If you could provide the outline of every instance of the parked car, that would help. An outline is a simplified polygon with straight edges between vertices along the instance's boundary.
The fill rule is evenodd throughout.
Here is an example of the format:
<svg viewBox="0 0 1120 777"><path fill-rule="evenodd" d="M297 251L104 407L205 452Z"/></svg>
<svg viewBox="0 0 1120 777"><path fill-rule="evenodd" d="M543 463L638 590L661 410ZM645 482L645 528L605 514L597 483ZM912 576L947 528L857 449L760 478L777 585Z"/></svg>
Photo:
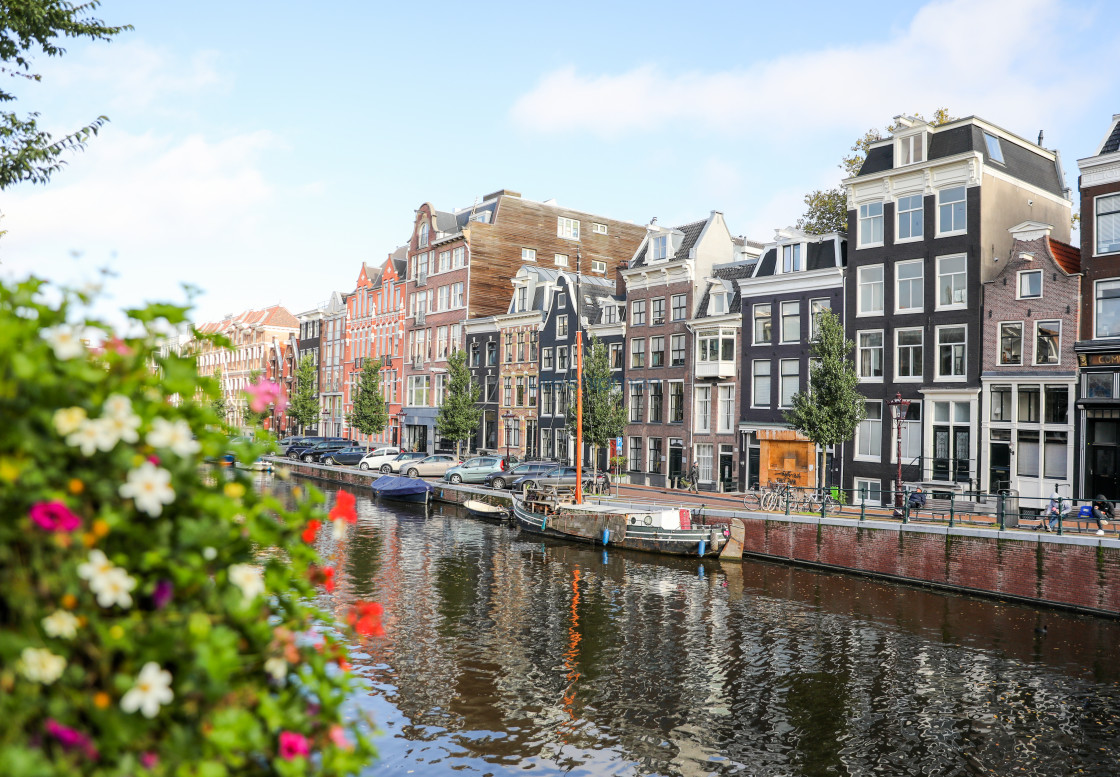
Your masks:
<svg viewBox="0 0 1120 777"><path fill-rule="evenodd" d="M401 473L409 477L423 477L442 476L448 469L461 463L459 459L453 455L443 454L438 454L402 464L399 469Z"/></svg>
<svg viewBox="0 0 1120 777"><path fill-rule="evenodd" d="M402 465L406 464L411 461L422 459L429 455L425 452L402 452L395 457L384 463L380 467L381 473L387 473L400 472Z"/></svg>
<svg viewBox="0 0 1120 777"><path fill-rule="evenodd" d="M300 460L303 452L310 449L319 444L326 442L340 442L348 446L355 444L346 438L313 436L302 438L302 440L294 443L285 450L284 455L291 459Z"/></svg>
<svg viewBox="0 0 1120 777"><path fill-rule="evenodd" d="M482 482L487 486L497 489L504 489L511 486L515 480L527 476L546 473L554 469L559 465L555 462L524 462L506 470L495 471L485 476Z"/></svg>
<svg viewBox="0 0 1120 777"><path fill-rule="evenodd" d="M328 465L356 465L363 459L369 450L364 446L350 446L339 449L335 451L322 454L320 458L321 462Z"/></svg>
<svg viewBox="0 0 1120 777"><path fill-rule="evenodd" d="M487 475L509 470L508 461L500 456L479 456L470 459L463 463L450 469L444 473L444 481L452 483L483 483Z"/></svg>
<svg viewBox="0 0 1120 777"><path fill-rule="evenodd" d="M299 459L305 463L316 462L320 461L323 455L334 452L353 445L353 441L349 441L327 440L329 441L319 443L310 448L303 449L299 455Z"/></svg>
<svg viewBox="0 0 1120 777"><path fill-rule="evenodd" d="M401 452L398 447L381 447L368 452L358 463L359 468L363 470L380 470L382 465L397 457Z"/></svg>
<svg viewBox="0 0 1120 777"><path fill-rule="evenodd" d="M575 487L576 481L576 467L560 466L535 475L527 475L517 479L511 485L513 490L522 492L540 486ZM582 482L585 489L596 483L600 486L604 485L606 481L606 475L600 471L593 479L590 470L584 470L582 474Z"/></svg>

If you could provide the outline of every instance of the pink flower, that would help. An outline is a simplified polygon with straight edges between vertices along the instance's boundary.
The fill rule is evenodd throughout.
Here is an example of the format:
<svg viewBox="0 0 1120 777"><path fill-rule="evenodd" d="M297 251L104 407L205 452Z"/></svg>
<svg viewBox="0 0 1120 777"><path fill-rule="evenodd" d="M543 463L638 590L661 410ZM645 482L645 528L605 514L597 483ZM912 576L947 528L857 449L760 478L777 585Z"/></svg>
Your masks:
<svg viewBox="0 0 1120 777"><path fill-rule="evenodd" d="M52 718L46 721L46 730L48 734L58 740L64 750L81 750L90 760L98 760L99 752L88 737L75 729L62 725Z"/></svg>
<svg viewBox="0 0 1120 777"><path fill-rule="evenodd" d="M341 749L347 750L351 749L351 745L346 736L343 727L337 724L333 724L329 730L329 737L332 743L337 747Z"/></svg>
<svg viewBox="0 0 1120 777"><path fill-rule="evenodd" d="M160 459L157 455L153 454L148 456L147 461L157 466L160 464Z"/></svg>
<svg viewBox="0 0 1120 777"><path fill-rule="evenodd" d="M173 586L170 580L164 579L160 579L153 590L152 597L153 604L157 609L161 609L169 603L173 594Z"/></svg>
<svg viewBox="0 0 1120 777"><path fill-rule="evenodd" d="M72 532L80 527L81 519L75 514L61 501L52 501L50 502L39 502L32 506L29 512L31 520L41 528L48 531L63 532Z"/></svg>
<svg viewBox="0 0 1120 777"><path fill-rule="evenodd" d="M289 731L282 731L279 736L280 755L286 760L292 760L297 757L305 757L309 755L309 747L308 740L301 734Z"/></svg>
<svg viewBox="0 0 1120 777"><path fill-rule="evenodd" d="M103 347L106 351L111 350L122 356L130 356L133 352L131 348L122 340L115 336L105 342Z"/></svg>
<svg viewBox="0 0 1120 777"><path fill-rule="evenodd" d="M157 753L150 751L148 751L141 754L139 759L141 764L145 769L154 770L159 763L159 759Z"/></svg>
<svg viewBox="0 0 1120 777"><path fill-rule="evenodd" d="M282 412L288 404L281 385L261 378L258 383L252 384L245 389L245 393L250 397L249 403L251 411L259 413L264 412L270 404L275 405L276 412Z"/></svg>

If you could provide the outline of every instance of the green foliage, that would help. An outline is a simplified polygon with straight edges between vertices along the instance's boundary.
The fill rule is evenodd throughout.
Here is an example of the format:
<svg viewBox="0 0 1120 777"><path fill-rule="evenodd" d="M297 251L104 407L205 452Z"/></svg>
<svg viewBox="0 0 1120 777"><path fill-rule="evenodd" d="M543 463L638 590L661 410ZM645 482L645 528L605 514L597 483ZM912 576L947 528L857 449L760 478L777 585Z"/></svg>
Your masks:
<svg viewBox="0 0 1120 777"><path fill-rule="evenodd" d="M357 394L353 403L353 411L348 417L349 424L365 435L373 435L381 433L388 424L389 418L381 386L380 372L381 366L380 360L366 359L360 376Z"/></svg>
<svg viewBox="0 0 1120 777"><path fill-rule="evenodd" d="M864 397L858 390L859 379L853 361L849 358L855 344L845 338L842 320L829 310L824 310L818 320L818 331L811 344L810 353L811 362L809 391L796 393L792 399L792 409L785 414L786 422L822 448L851 441L858 425L864 418Z"/></svg>
<svg viewBox="0 0 1120 777"><path fill-rule="evenodd" d="M211 393L210 406L216 416L225 424L227 420L229 410L222 386L222 372L220 367L215 369L212 380L216 382L216 387Z"/></svg>
<svg viewBox="0 0 1120 777"><path fill-rule="evenodd" d="M442 438L455 442L457 456L463 442L467 441L477 432L483 411L477 404L481 391L480 386L472 381L465 350L456 350L448 359L448 375L447 394L439 408L436 420L436 426Z"/></svg>
<svg viewBox="0 0 1120 777"><path fill-rule="evenodd" d="M90 350L81 338L111 335L108 325L92 319L71 293L43 295L40 280L0 286L0 534L0 771L6 777L352 774L366 767L374 755L366 722L342 707L364 688L354 674L340 669L345 650L328 614L308 606L316 591L310 580L323 560L301 536L312 520L324 521L321 493L300 488L291 510L240 470L205 465L227 452L228 439L212 406L214 380L198 379L191 356L159 355L154 331ZM241 460L255 461L264 447L247 442L234 447Z"/></svg>
<svg viewBox="0 0 1120 777"><path fill-rule="evenodd" d="M622 434L628 420L621 386L615 381L610 362L609 349L593 335L584 353L582 373L582 430L583 442L595 447L606 447L611 440ZM574 393L567 414L567 426L570 435L575 436L576 428ZM592 465L597 460L592 455Z"/></svg>
<svg viewBox="0 0 1120 777"><path fill-rule="evenodd" d="M287 415L299 425L302 433L304 427L312 425L317 421L320 411L319 401L317 391L317 367L313 357L309 354L305 354L298 364L296 378L295 389L287 410Z"/></svg>
<svg viewBox="0 0 1120 777"><path fill-rule="evenodd" d="M90 15L100 4L100 0L90 0L77 4L64 0L6 0L0 7L0 59L4 64L0 70L5 75L39 81L41 77L32 71L32 52L38 51L49 56L61 56L66 50L59 45L64 37L109 40L132 26L110 26ZM68 151L81 150L109 119L101 115L85 126L56 140L38 126L38 112L20 116L13 111L1 111L0 116L0 191L20 182L44 183L65 164L62 155ZM15 94L0 88L0 102L14 102Z"/></svg>

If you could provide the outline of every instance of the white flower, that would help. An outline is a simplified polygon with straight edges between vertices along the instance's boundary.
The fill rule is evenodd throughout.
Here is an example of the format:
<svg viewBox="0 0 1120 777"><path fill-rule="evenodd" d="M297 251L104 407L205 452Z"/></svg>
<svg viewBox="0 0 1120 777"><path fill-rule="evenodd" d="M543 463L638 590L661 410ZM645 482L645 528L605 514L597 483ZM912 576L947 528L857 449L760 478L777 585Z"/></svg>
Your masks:
<svg viewBox="0 0 1120 777"><path fill-rule="evenodd" d="M171 689L172 675L154 662L149 662L144 665L133 686L122 698L120 704L123 711L130 713L139 710L146 718L154 718L158 713L161 706L169 704L174 696Z"/></svg>
<svg viewBox="0 0 1120 777"><path fill-rule="evenodd" d="M202 553L203 558L207 560L213 560L217 555L216 549L210 546L206 546L208 547L203 548Z"/></svg>
<svg viewBox="0 0 1120 777"><path fill-rule="evenodd" d="M57 680L61 675L66 665L66 659L52 653L48 649L26 647L22 650L20 659L17 663L17 670L32 682L38 682L48 685Z"/></svg>
<svg viewBox="0 0 1120 777"><path fill-rule="evenodd" d="M78 575L89 581L90 589L97 597L99 606L107 608L116 604L126 609L131 607L133 602L130 593L136 586L136 581L123 569L112 564L102 551L95 549L90 551L88 561L78 566Z"/></svg>
<svg viewBox="0 0 1120 777"><path fill-rule="evenodd" d="M41 330L41 336L53 349L56 357L61 360L68 360L83 355L85 351L85 347L81 340L77 329L67 325L59 325Z"/></svg>
<svg viewBox="0 0 1120 777"><path fill-rule="evenodd" d="M282 681L287 677L288 671L288 663L283 658L277 657L273 657L266 660L264 664L264 671L277 681Z"/></svg>
<svg viewBox="0 0 1120 777"><path fill-rule="evenodd" d="M53 416L53 423L58 434L65 437L77 431L87 419L86 411L80 407L71 407L64 409L60 409L55 412Z"/></svg>
<svg viewBox="0 0 1120 777"><path fill-rule="evenodd" d="M113 429L118 439L123 440L128 443L135 443L138 439L137 430L141 422L140 417L132 412L131 399L119 394L113 394L104 402L102 422Z"/></svg>
<svg viewBox="0 0 1120 777"><path fill-rule="evenodd" d="M50 615L43 618L41 622L45 632L49 636L55 638L73 639L77 635L78 618L64 610L57 610Z"/></svg>
<svg viewBox="0 0 1120 777"><path fill-rule="evenodd" d="M133 415L131 399L126 396L119 394L111 394L105 401L103 405L103 416L112 418L123 419Z"/></svg>
<svg viewBox="0 0 1120 777"><path fill-rule="evenodd" d="M109 451L114 447L120 439L115 425L107 419L88 419L80 424L78 429L69 435L66 440L69 445L79 447L85 456L92 456L96 450Z"/></svg>
<svg viewBox="0 0 1120 777"><path fill-rule="evenodd" d="M162 513L163 505L172 503L176 496L170 485L171 473L167 470L157 467L150 462L144 462L140 467L130 470L127 476L127 482L118 487L121 498L132 498L138 510L154 517L158 516Z"/></svg>
<svg viewBox="0 0 1120 777"><path fill-rule="evenodd" d="M200 449L200 444L193 438L190 426L185 420L179 420L172 422L158 417L152 421L152 427L146 437L147 443L153 447L170 449L177 455L184 458L197 453Z"/></svg>
<svg viewBox="0 0 1120 777"><path fill-rule="evenodd" d="M247 602L250 602L265 592L263 576L258 568L247 564L234 564L229 567L228 572L229 580L240 589Z"/></svg>

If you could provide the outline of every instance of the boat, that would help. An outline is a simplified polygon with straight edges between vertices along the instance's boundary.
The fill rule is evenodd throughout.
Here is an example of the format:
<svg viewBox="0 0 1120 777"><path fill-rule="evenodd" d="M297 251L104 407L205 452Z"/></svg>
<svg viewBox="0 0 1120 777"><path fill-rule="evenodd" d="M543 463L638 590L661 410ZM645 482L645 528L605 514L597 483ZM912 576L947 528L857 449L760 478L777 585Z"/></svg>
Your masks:
<svg viewBox="0 0 1120 777"><path fill-rule="evenodd" d="M560 539L662 554L693 556L717 556L730 535L728 524L721 522L711 522L696 516L688 509L651 509L621 511L609 505L577 503L564 500L556 494L530 492L525 498L514 497L514 518L522 531Z"/></svg>
<svg viewBox="0 0 1120 777"><path fill-rule="evenodd" d="M464 502L463 506L470 516L478 519L503 522L509 517L509 510L503 507L494 505L478 500L471 499Z"/></svg>
<svg viewBox="0 0 1120 777"><path fill-rule="evenodd" d="M376 496L398 501L422 504L427 504L430 500L433 489L432 485L420 479L390 475L383 475L371 483L371 488Z"/></svg>

